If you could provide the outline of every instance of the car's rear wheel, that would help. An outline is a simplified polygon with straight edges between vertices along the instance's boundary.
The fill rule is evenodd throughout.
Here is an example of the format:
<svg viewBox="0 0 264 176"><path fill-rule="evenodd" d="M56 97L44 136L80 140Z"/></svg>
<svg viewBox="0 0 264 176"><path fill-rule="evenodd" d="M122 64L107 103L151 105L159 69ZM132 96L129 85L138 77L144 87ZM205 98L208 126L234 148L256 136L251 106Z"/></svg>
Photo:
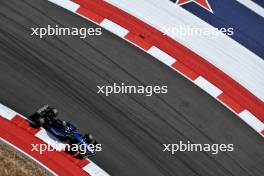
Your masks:
<svg viewBox="0 0 264 176"><path fill-rule="evenodd" d="M58 110L54 108L52 108L51 111L52 115L53 113L52 117L54 117L58 116Z"/></svg>
<svg viewBox="0 0 264 176"><path fill-rule="evenodd" d="M45 123L45 118L44 117L40 117L36 119L35 122L38 127L42 127Z"/></svg>

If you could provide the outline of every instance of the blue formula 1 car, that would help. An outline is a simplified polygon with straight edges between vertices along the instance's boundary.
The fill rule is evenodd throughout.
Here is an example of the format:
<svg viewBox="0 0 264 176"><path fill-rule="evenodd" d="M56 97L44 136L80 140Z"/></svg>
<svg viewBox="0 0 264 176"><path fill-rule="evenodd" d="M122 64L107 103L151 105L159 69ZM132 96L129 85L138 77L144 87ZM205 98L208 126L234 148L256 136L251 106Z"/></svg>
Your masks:
<svg viewBox="0 0 264 176"><path fill-rule="evenodd" d="M88 134L82 135L78 132L76 127L70 123L56 118L58 114L58 110L54 108L52 108L47 105L40 109L28 118L34 123L34 125L38 128L43 127L54 135L59 139L64 142L68 144L72 149L68 149L68 151L72 151L76 152L75 155L79 158L86 158L95 155L96 151L96 145L98 144L91 134ZM76 148L73 150L73 146Z"/></svg>

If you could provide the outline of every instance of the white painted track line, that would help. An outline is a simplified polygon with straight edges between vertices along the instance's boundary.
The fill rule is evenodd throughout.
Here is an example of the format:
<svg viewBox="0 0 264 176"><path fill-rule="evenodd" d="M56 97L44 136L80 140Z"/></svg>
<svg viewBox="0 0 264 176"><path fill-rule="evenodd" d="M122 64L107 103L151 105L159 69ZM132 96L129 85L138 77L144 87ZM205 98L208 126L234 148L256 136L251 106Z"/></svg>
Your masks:
<svg viewBox="0 0 264 176"><path fill-rule="evenodd" d="M83 167L83 171L84 170L90 174L88 175L95 176L111 176L103 170L90 160L88 161L90 161L87 165Z"/></svg>
<svg viewBox="0 0 264 176"><path fill-rule="evenodd" d="M17 114L16 112L1 104L0 105L0 116L2 116L2 117L7 119L10 120Z"/></svg>
<svg viewBox="0 0 264 176"><path fill-rule="evenodd" d="M122 38L126 36L129 31L128 30L113 22L107 19L105 19L100 23L100 27L101 26L106 29L118 36Z"/></svg>
<svg viewBox="0 0 264 176"><path fill-rule="evenodd" d="M238 114L240 118L248 124L259 133L261 134L261 133L264 129L264 124L257 118L247 110L246 110L242 111L242 112Z"/></svg>
<svg viewBox="0 0 264 176"><path fill-rule="evenodd" d="M215 98L219 96L222 92L221 90L205 79L201 76L200 76L193 82L208 93Z"/></svg>
<svg viewBox="0 0 264 176"><path fill-rule="evenodd" d="M74 12L81 6L69 0L47 0L62 7L73 12Z"/></svg>
<svg viewBox="0 0 264 176"><path fill-rule="evenodd" d="M171 66L175 61L176 63L176 59L175 59L167 54L167 53L164 52L158 48L154 46L152 46L147 52L151 55L156 58L160 61L169 66Z"/></svg>

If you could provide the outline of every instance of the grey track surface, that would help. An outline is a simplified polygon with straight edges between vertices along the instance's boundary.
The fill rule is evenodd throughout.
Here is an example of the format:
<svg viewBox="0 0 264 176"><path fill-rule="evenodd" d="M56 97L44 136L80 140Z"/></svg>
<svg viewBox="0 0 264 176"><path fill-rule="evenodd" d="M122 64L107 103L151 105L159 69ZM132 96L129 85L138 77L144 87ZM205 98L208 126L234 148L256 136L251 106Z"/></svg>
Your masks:
<svg viewBox="0 0 264 176"><path fill-rule="evenodd" d="M103 151L93 158L96 163L112 175L119 176L133 176L138 175L157 176L161 175L170 176L192 176L196 175L209 176L264 176L264 144L263 139L237 117L215 100L177 73L157 61L137 48L106 31L100 36L83 39L76 37L48 37L41 39L31 36L30 27L39 27L58 24L62 26L83 27L96 27L95 25L71 13L44 0L0 0L0 102L27 116L41 106L47 103L58 108L61 112L60 117L73 122L82 132L90 130L103 145ZM96 85L108 85L114 82L119 83L124 82L131 85L168 85L170 91L165 95L156 95L149 97L134 95L114 95L107 97L96 94ZM217 155L201 152L177 152L175 156L163 151L162 143L178 143L179 139L185 141L189 140L195 143L233 143L236 151Z"/></svg>

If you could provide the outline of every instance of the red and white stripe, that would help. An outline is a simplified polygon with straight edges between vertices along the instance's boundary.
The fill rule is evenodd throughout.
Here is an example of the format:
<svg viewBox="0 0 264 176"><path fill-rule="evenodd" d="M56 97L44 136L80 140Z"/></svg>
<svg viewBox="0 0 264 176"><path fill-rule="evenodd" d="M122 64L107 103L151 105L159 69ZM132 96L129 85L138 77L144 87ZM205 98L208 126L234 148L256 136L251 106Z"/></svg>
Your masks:
<svg viewBox="0 0 264 176"><path fill-rule="evenodd" d="M1 104L0 105L0 140L1 140L15 148L39 164L50 172L54 175L60 175L71 176L75 175L86 176L110 176L106 172L90 160L88 159L82 159L84 160L77 159L70 155L62 151L64 144L58 141L50 134L44 128L38 129L32 128L29 124L28 120L23 116L19 114L11 109ZM39 151L32 151L33 146L32 148L31 144L48 144L58 150L50 151L46 151L42 154L39 153Z"/></svg>
<svg viewBox="0 0 264 176"><path fill-rule="evenodd" d="M184 76L219 101L236 114L262 136L264 137L264 115L263 102L259 100L237 83L219 70L205 61L198 63L200 61L192 61L193 57L200 59L201 58L176 42L169 39L159 31L139 20L127 13L100 0L93 1L87 0L86 1L82 0L65 1L59 0L48 0L75 13L99 25L148 53L160 61ZM175 53L169 44L174 48L180 49L179 53ZM147 34L150 29L154 37L150 38ZM189 58L184 58L187 54ZM242 97L246 101L240 100ZM179 55L183 57L175 57ZM233 90L235 86L237 90ZM130 23L131 19L134 21Z"/></svg>
<svg viewBox="0 0 264 176"><path fill-rule="evenodd" d="M218 35L216 39L207 35L171 35L170 38L184 46L198 55L204 60L208 62L215 67L216 67L245 88L261 100L264 101L264 81L263 83L264 75L264 63L262 59L254 53L227 35ZM106 2L126 12L141 21L151 26L162 33L168 33L166 29L177 28L198 28L211 30L215 30L215 28L195 15L180 7L168 1L152 0L153 1L143 0L132 1L120 0L106 0ZM86 5L90 0L77 0L75 1L82 5Z"/></svg>

